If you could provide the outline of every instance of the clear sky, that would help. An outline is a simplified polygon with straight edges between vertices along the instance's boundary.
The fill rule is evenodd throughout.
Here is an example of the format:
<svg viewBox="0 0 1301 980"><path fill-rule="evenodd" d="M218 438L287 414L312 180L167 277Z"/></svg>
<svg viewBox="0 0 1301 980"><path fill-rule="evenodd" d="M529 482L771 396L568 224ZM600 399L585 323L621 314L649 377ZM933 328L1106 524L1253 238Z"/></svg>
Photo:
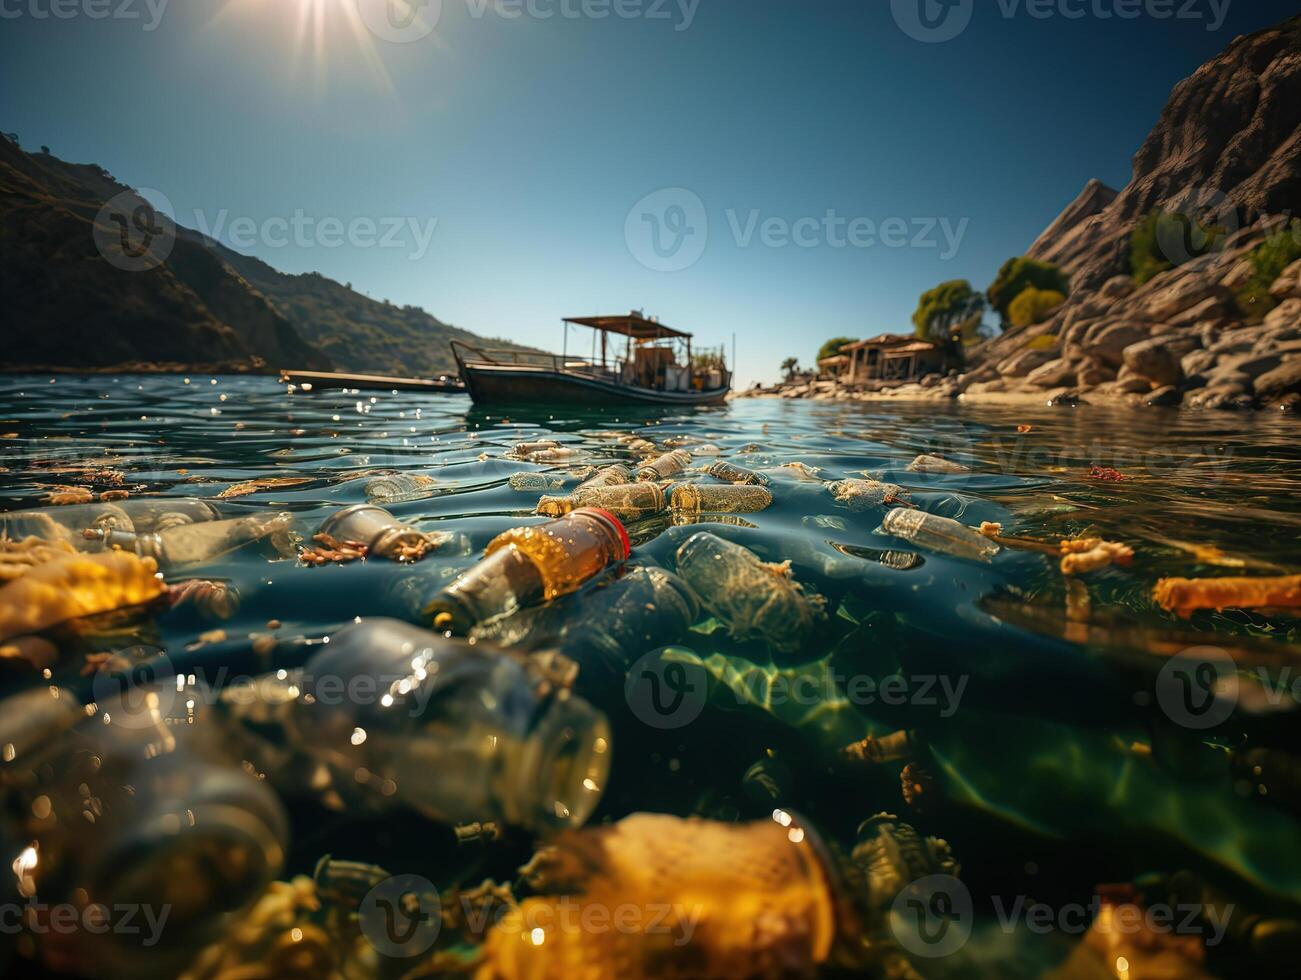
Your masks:
<svg viewBox="0 0 1301 980"><path fill-rule="evenodd" d="M901 0L429 0L410 24L398 0L0 0L0 128L73 161L99 163L124 182L161 191L182 223L208 229L287 272L319 271L376 297L416 305L470 330L552 348L561 344L561 316L643 309L711 344L739 337L738 381L771 380L787 354L808 363L826 338L906 330L919 293L944 279L967 278L983 289L1005 257L1020 253L1092 176L1118 187L1174 85L1235 38L1297 12L1294 0L943 0ZM917 4L936 26L925 42Z"/></svg>

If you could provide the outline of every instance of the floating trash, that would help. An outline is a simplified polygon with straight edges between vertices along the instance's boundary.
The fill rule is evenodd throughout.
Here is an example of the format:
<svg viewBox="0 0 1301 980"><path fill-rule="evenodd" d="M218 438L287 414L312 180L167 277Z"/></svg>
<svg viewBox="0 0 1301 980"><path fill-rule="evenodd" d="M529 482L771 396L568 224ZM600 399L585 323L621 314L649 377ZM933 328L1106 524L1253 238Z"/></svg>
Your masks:
<svg viewBox="0 0 1301 980"><path fill-rule="evenodd" d="M956 463L939 456L931 454L923 454L917 456L906 468L907 472L930 474L968 474L972 472L970 468L962 464Z"/></svg>
<svg viewBox="0 0 1301 980"><path fill-rule="evenodd" d="M828 484L828 489L837 501L846 505L852 510L862 510L882 506L900 505L909 506L910 494L898 485L865 479L845 479Z"/></svg>
<svg viewBox="0 0 1301 980"><path fill-rule="evenodd" d="M163 595L164 585L157 576L158 566L154 559L120 551L88 555L62 555L32 566L25 573L0 587L0 640L40 632L62 622L149 603Z"/></svg>
<svg viewBox="0 0 1301 980"><path fill-rule="evenodd" d="M600 470L579 484L577 490L584 490L601 487L615 486L629 483L632 479L631 471L625 466L621 464L613 464Z"/></svg>
<svg viewBox="0 0 1301 980"><path fill-rule="evenodd" d="M894 508L887 513L878 532L901 538L923 548L965 559L988 562L1000 551L999 545L972 529L954 520L916 509Z"/></svg>
<svg viewBox="0 0 1301 980"><path fill-rule="evenodd" d="M666 506L664 493L657 484L646 482L576 489L572 494L564 497L543 496L538 502L536 512L545 516L559 517L581 508L595 508L609 512L622 521L632 522L663 512Z"/></svg>
<svg viewBox="0 0 1301 980"><path fill-rule="evenodd" d="M757 513L771 505L773 498L769 490L763 486L749 485L732 485L684 484L674 489L671 496L671 505L674 510L689 513Z"/></svg>
<svg viewBox="0 0 1301 980"><path fill-rule="evenodd" d="M1164 578L1156 583L1153 593L1155 599L1162 608L1186 619L1196 611L1206 609L1266 609L1293 610L1301 608L1301 575L1270 578L1222 578L1208 579Z"/></svg>
<svg viewBox="0 0 1301 980"><path fill-rule="evenodd" d="M770 482L769 478L757 472L724 460L718 460L706 468L706 473L715 478L733 484L746 484L762 486L768 486Z"/></svg>
<svg viewBox="0 0 1301 980"><path fill-rule="evenodd" d="M387 511L373 504L357 504L335 513L322 523L315 538L329 551L339 552L341 548L353 552L352 557L377 557L399 562L415 562L448 544L453 538L452 532L423 532L400 521ZM319 564L318 557L323 557L325 553L307 548L300 557L310 563ZM342 560L339 556L327 560Z"/></svg>
<svg viewBox="0 0 1301 980"><path fill-rule="evenodd" d="M236 518L170 527L156 532L138 533L131 531L93 529L85 532L89 539L102 540L107 548L128 550L153 559L165 570L208 562L254 542L287 530L292 524L292 515L287 513Z"/></svg>
<svg viewBox="0 0 1301 980"><path fill-rule="evenodd" d="M372 502L391 503L419 499L428 495L429 491L438 484L434 478L423 474L407 473L398 473L373 478L366 483L364 490L367 499Z"/></svg>
<svg viewBox="0 0 1301 980"><path fill-rule="evenodd" d="M527 492L543 492L562 489L566 484L565 478L549 474L534 472L519 472L511 474L508 480L508 484L512 490Z"/></svg>
<svg viewBox="0 0 1301 980"><path fill-rule="evenodd" d="M670 479L682 473L691 462L690 454L682 450L674 450L658 457L644 464L637 469L635 475L637 480L661 480Z"/></svg>

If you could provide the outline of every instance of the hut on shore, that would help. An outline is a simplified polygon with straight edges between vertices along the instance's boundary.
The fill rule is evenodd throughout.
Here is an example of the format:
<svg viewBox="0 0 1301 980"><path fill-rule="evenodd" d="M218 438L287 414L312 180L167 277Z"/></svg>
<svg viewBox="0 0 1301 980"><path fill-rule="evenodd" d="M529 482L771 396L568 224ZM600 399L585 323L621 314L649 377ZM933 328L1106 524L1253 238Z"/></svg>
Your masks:
<svg viewBox="0 0 1301 980"><path fill-rule="evenodd" d="M939 345L918 339L913 334L883 334L849 344L841 348L840 355L848 357L849 363L840 378L847 383L861 383L871 381L914 381L932 373L944 373L948 368L946 352Z"/></svg>

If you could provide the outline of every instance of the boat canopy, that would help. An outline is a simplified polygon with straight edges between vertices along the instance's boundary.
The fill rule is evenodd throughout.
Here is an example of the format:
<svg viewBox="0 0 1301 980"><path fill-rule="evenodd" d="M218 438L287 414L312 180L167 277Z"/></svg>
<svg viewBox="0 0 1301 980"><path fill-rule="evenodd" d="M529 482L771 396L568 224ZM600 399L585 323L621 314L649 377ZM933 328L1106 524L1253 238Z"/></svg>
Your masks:
<svg viewBox="0 0 1301 980"><path fill-rule="evenodd" d="M640 341L667 338L691 338L692 334L672 329L635 311L627 314L604 316L566 317L564 322L589 327L596 330L623 335Z"/></svg>

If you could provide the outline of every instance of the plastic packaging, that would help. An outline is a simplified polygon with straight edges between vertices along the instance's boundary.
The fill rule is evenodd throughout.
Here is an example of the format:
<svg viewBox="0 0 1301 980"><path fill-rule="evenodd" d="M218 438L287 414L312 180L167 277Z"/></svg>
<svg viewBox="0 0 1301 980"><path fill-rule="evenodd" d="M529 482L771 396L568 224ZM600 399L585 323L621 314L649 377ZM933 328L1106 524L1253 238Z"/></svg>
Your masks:
<svg viewBox="0 0 1301 980"><path fill-rule="evenodd" d="M910 494L898 485L867 479L845 479L828 484L828 488L835 500L846 505L852 510L864 510L880 506L889 506L909 500Z"/></svg>
<svg viewBox="0 0 1301 980"><path fill-rule="evenodd" d="M988 562L1000 551L1000 547L977 531L951 519L934 515L922 510L895 508L887 513L878 532L904 539L920 547L969 560Z"/></svg>
<svg viewBox="0 0 1301 980"><path fill-rule="evenodd" d="M766 509L772 502L772 495L766 487L753 485L730 485L684 484L674 489L671 498L671 503L674 510L692 513L754 513Z"/></svg>
<svg viewBox="0 0 1301 980"><path fill-rule="evenodd" d="M622 485L630 482L633 476L627 467L621 464L613 464L602 469L581 483L577 488L579 490Z"/></svg>
<svg viewBox="0 0 1301 980"><path fill-rule="evenodd" d="M437 480L427 475L411 473L398 473L374 478L365 484L365 493L368 501L384 503L389 503L413 500L428 496L430 491L436 484Z"/></svg>
<svg viewBox="0 0 1301 980"><path fill-rule="evenodd" d="M745 484L761 486L768 486L770 482L769 478L757 472L723 460L718 460L706 468L706 473L715 478L733 484Z"/></svg>
<svg viewBox="0 0 1301 980"><path fill-rule="evenodd" d="M644 481L654 481L670 479L682 473L691 462L690 454L682 450L674 450L657 457L641 465L636 471L635 475L637 480Z"/></svg>
<svg viewBox="0 0 1301 980"><path fill-rule="evenodd" d="M0 587L0 640L39 632L66 621L150 603L162 595L164 588L157 575L157 564L150 558L141 558L131 553L112 552L89 555L68 553L35 566L20 577Z"/></svg>
<svg viewBox="0 0 1301 980"><path fill-rule="evenodd" d="M349 626L330 637L330 643L305 666L289 718L293 743L327 765L341 794L361 794L372 802L401 801L442 822L497 821L538 831L578 826L593 812L605 785L611 756L609 727L604 716L576 695L539 684L520 661L485 644L449 639L395 620L373 619ZM342 696L364 680L372 698Z"/></svg>
<svg viewBox="0 0 1301 980"><path fill-rule="evenodd" d="M87 533L101 538L106 546L134 552L155 559L164 570L211 561L248 544L289 528L292 523L292 514L279 514L252 516L172 527L156 532L139 534L112 530Z"/></svg>
<svg viewBox="0 0 1301 980"><path fill-rule="evenodd" d="M676 556L678 573L700 598L704 607L723 623L734 638L763 637L775 650L787 652L798 649L818 622L825 617L823 596L805 594L802 587L792 579L788 563L777 565L766 563L748 549L705 532L692 535L678 550Z"/></svg>
<svg viewBox="0 0 1301 980"><path fill-rule="evenodd" d="M558 517L584 507L601 509L610 512L622 521L633 522L663 512L665 508L665 495L658 485L647 481L628 484L580 489L565 497L542 496L537 506L537 513L554 517Z"/></svg>
<svg viewBox="0 0 1301 980"><path fill-rule="evenodd" d="M1154 597L1162 608L1186 619L1199 609L1281 609L1294 610L1301 607L1301 575L1271 578L1231 577L1211 579L1165 578L1158 581L1154 589Z"/></svg>
<svg viewBox="0 0 1301 980"><path fill-rule="evenodd" d="M483 560L461 575L426 604L422 612L437 629L463 634L476 624L573 591L607 567L628 557L631 551L626 531L615 516L600 510L583 508L548 523L511 529L490 541Z"/></svg>
<svg viewBox="0 0 1301 980"><path fill-rule="evenodd" d="M337 512L326 519L319 528L318 535L325 535L339 542L358 542L366 546L368 555L396 561L416 561L438 546L448 535L430 535L400 521L387 511L373 504L357 504Z"/></svg>
<svg viewBox="0 0 1301 980"><path fill-rule="evenodd" d="M970 468L935 455L923 454L916 457L906 468L907 472L934 474L967 474L972 472Z"/></svg>

